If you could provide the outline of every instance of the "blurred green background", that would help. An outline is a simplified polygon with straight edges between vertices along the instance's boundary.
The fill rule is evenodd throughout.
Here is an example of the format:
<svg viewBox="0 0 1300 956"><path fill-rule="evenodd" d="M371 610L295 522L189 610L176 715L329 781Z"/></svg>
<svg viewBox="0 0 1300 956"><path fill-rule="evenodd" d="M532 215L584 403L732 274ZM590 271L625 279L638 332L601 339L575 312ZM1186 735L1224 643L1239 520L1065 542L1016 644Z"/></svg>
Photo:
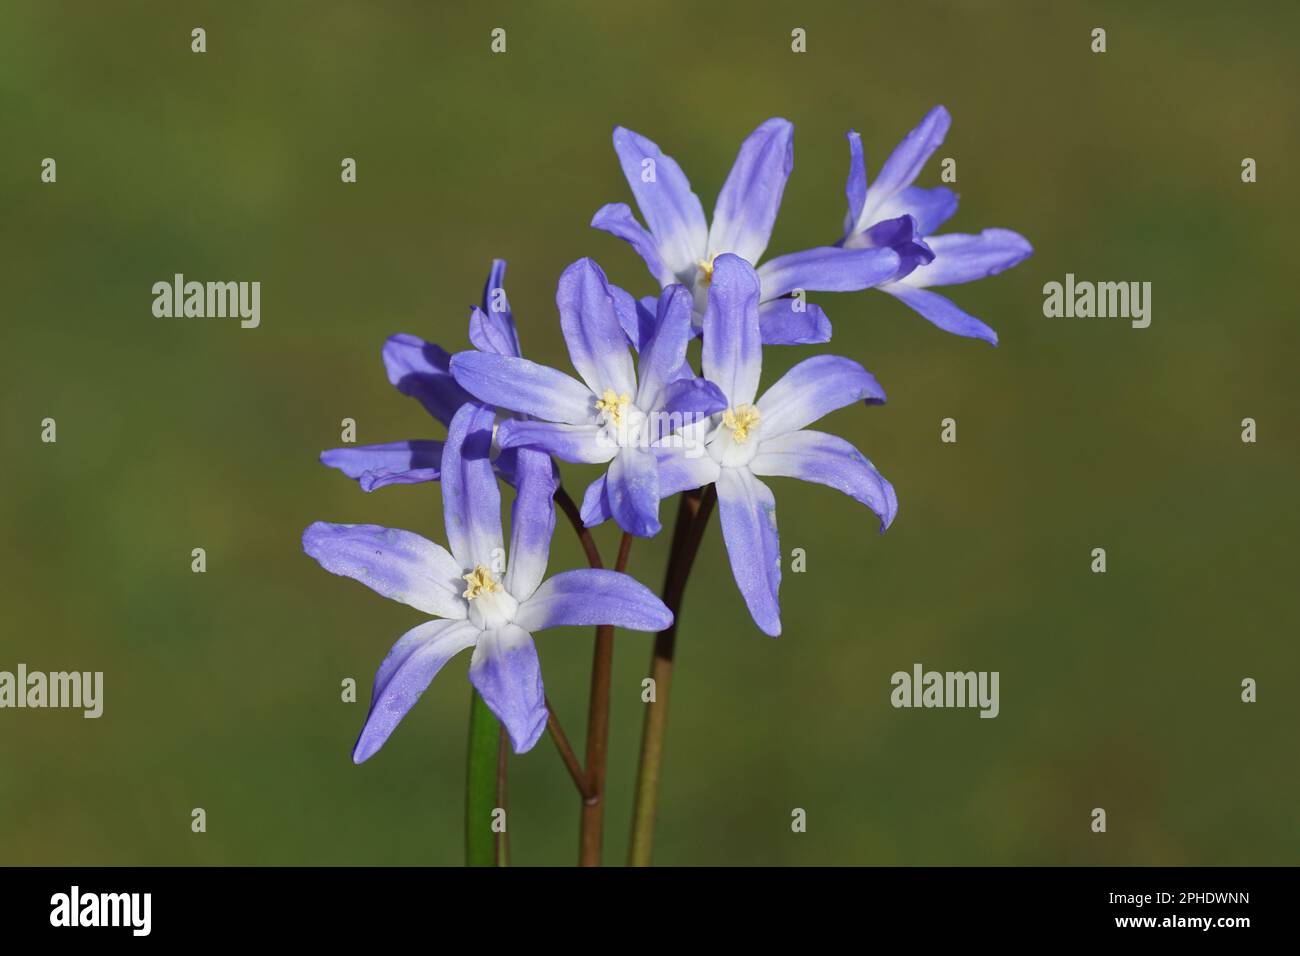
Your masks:
<svg viewBox="0 0 1300 956"><path fill-rule="evenodd" d="M849 127L862 131L870 171L935 102L948 105L955 125L919 183L937 186L939 157L956 157L962 205L949 230L1014 227L1038 249L1024 266L952 294L1001 333L1000 348L944 335L883 293L816 296L835 324L834 351L862 361L890 392L886 407L838 411L824 426L855 442L898 487L902 512L883 538L865 509L827 489L774 478L784 550L806 548L809 571L783 580L784 637L771 641L749 622L712 528L683 611L656 861L663 864L1285 864L1300 860L1297 670L1297 308L1293 244L1300 123L1295 4L882 4L486 4L247 2L100 4L14 0L0 7L0 278L3 290L0 668L104 670L105 715L94 722L73 711L0 711L0 864L457 864L461 859L467 656L452 662L378 756L360 768L349 761L377 663L420 614L325 573L300 552L299 532L314 519L386 524L442 539L439 488L393 487L368 495L315 460L352 416L362 443L442 435L441 427L387 384L378 353L387 334L411 331L456 350L492 257L509 259L508 290L528 356L566 365L552 297L562 267L588 254L637 295L654 291L639 259L586 223L603 202L631 200L608 140L615 122L648 134L681 162L709 211L742 137L772 114L796 123L796 165L769 252L795 251L839 236ZM574 862L579 804L552 746L511 761L510 835L517 865ZM606 862L624 859L650 637L617 635ZM918 661L931 669L1000 671L1002 714L891 709L889 675ZM178 272L197 279L262 281L262 325L153 318L151 285ZM1153 282L1153 322L1043 318L1041 286L1070 271L1081 279ZM592 636L575 628L539 639L548 692L573 739L582 739ZM635 548L630 571L657 589L668 535ZM768 350L765 383L817 350ZM550 567L578 567L582 555L562 524ZM594 471L567 467L566 485L577 495ZM341 158L357 158L359 183L339 183ZM1089 573L1092 548L1107 548L1109 573ZM58 184L38 181L43 157L58 160ZM492 28L507 29L507 54L488 53ZM207 548L208 573L190 573L191 548ZM939 442L941 418L958 420L958 443ZM1259 703L1239 702L1245 676L1259 681ZM1108 833L1090 832L1091 808L1107 808ZM1091 54L1089 32L1107 28L1108 53ZM1243 417L1259 421L1258 444L1240 442ZM340 702L342 678L358 680L360 701ZM207 29L207 54L189 52L194 26ZM1245 156L1258 160L1259 183L1240 182ZM39 441L44 417L57 419L58 444ZM190 832L191 808L207 810L207 834ZM790 53L792 28L807 30L808 53ZM808 811L807 833L790 832L794 807Z"/></svg>

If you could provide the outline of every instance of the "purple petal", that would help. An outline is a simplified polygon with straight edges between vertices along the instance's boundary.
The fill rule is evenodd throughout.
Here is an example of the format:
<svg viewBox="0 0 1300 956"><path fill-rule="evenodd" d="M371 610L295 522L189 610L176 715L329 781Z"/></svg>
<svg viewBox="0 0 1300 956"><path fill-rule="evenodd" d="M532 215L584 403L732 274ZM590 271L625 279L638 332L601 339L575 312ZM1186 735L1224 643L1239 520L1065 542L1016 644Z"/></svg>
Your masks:
<svg viewBox="0 0 1300 956"><path fill-rule="evenodd" d="M916 222L916 233L920 236L929 235L952 216L958 208L958 196L948 187L925 188L910 186L879 205L875 214L876 220L884 220L910 214Z"/></svg>
<svg viewBox="0 0 1300 956"><path fill-rule="evenodd" d="M531 595L543 578L556 519L553 497L558 483L558 475L548 454L531 448L519 448L514 472L518 491L512 506L510 552L504 584L507 591L519 601Z"/></svg>
<svg viewBox="0 0 1300 956"><path fill-rule="evenodd" d="M679 277L693 274L697 263L706 253L707 226L699 199L691 190L689 182L676 162L650 140L628 129L615 127L613 141L622 169L650 231L655 238L661 260L669 273Z"/></svg>
<svg viewBox="0 0 1300 956"><path fill-rule="evenodd" d="M818 355L798 363L765 392L756 404L760 412L759 435L764 442L771 437L800 429L837 409L861 400L871 405L885 402L885 393L874 377L858 363L843 357L831 355Z"/></svg>
<svg viewBox="0 0 1300 956"><path fill-rule="evenodd" d="M727 399L717 385L703 378L693 377L675 380L663 390L659 406L656 411L662 413L656 421L655 440L724 410L728 407Z"/></svg>
<svg viewBox="0 0 1300 956"><path fill-rule="evenodd" d="M718 506L722 529L734 578L756 624L768 635L779 636L781 629L778 595L781 576L781 558L777 531L774 498L769 488L745 468L723 468L717 483Z"/></svg>
<svg viewBox="0 0 1300 956"><path fill-rule="evenodd" d="M381 748L398 724L410 710L442 667L457 653L475 644L479 630L465 621L438 621L425 622L403 635L393 646L375 674L370 708L353 752L354 763L361 764Z"/></svg>
<svg viewBox="0 0 1300 956"><path fill-rule="evenodd" d="M750 463L750 469L755 475L791 477L828 486L852 497L873 510L880 517L880 530L885 532L897 513L898 503L893 487L853 445L839 437L815 431L800 430L763 441L758 453Z"/></svg>
<svg viewBox="0 0 1300 956"><path fill-rule="evenodd" d="M590 483L586 489L580 511L580 516L585 527L594 527L608 520L612 519L613 515L606 492L607 484L607 474L602 474Z"/></svg>
<svg viewBox="0 0 1300 956"><path fill-rule="evenodd" d="M654 453L647 447L633 445L621 449L611 462L607 477L606 492L611 512L619 526L628 533L642 537L651 537L658 533L661 527L658 517L659 489L657 464Z"/></svg>
<svg viewBox="0 0 1300 956"><path fill-rule="evenodd" d="M703 323L704 337L702 360L704 376L719 387L732 405L746 404L752 401L761 374L762 346L759 328L759 281L750 263L736 256L724 253L715 260Z"/></svg>
<svg viewBox="0 0 1300 956"><path fill-rule="evenodd" d="M745 139L718 198L708 239L708 258L728 251L752 263L759 261L768 244L786 183L793 166L793 126L788 120L773 118L764 122Z"/></svg>
<svg viewBox="0 0 1300 956"><path fill-rule="evenodd" d="M500 492L490 459L494 415L493 409L469 402L453 417L443 454L442 479L445 529L452 553L463 569L471 569L479 565L498 570L505 565L500 510Z"/></svg>
<svg viewBox="0 0 1300 956"><path fill-rule="evenodd" d="M524 753L532 748L545 730L548 716L538 657L531 635L517 624L508 624L498 629L484 632L480 635L471 660L469 674L470 680L490 709L507 731L515 754Z"/></svg>
<svg viewBox="0 0 1300 956"><path fill-rule="evenodd" d="M638 352L654 333L656 323L655 306L655 297L647 297L640 301L618 286L610 285L609 290L614 301L616 312L628 344Z"/></svg>
<svg viewBox="0 0 1300 956"><path fill-rule="evenodd" d="M607 389L630 396L636 392L636 382L627 338L605 275L593 260L584 257L567 267L559 279L556 298L563 333L573 365L592 392L599 396Z"/></svg>
<svg viewBox="0 0 1300 956"><path fill-rule="evenodd" d="M661 392L668 383L674 381L686 359L687 347L692 337L693 296L682 285L673 285L663 291L656 306L656 327L640 351L638 374L639 383L635 404L646 412L659 406Z"/></svg>
<svg viewBox="0 0 1300 956"><path fill-rule="evenodd" d="M850 165L846 185L846 195L848 203L848 211L845 223L845 236L851 234L861 217L867 191L867 178L863 150L860 135L853 129L846 133L850 150Z"/></svg>
<svg viewBox="0 0 1300 956"><path fill-rule="evenodd" d="M352 525L315 522L303 534L303 550L329 572L357 580L381 595L439 617L461 620L468 613L461 595L463 569L446 549L412 532L373 525Z"/></svg>
<svg viewBox="0 0 1300 956"><path fill-rule="evenodd" d="M557 370L525 359L483 352L465 351L451 357L450 369L464 389L483 402L498 407L548 420L577 424L594 422L594 399L590 390L580 382Z"/></svg>
<svg viewBox="0 0 1300 956"><path fill-rule="evenodd" d="M791 297L784 297L761 303L759 310L760 333L763 345L797 345L820 344L830 341L832 332L830 323L823 310L817 305Z"/></svg>
<svg viewBox="0 0 1300 956"><path fill-rule="evenodd" d="M720 470L718 465L708 454L701 443L687 448L678 443L666 443L653 448L659 468L660 494L664 499L680 492L703 487L717 481Z"/></svg>
<svg viewBox="0 0 1300 956"><path fill-rule="evenodd" d="M899 255L890 248L862 248L820 247L771 259L758 269L762 287L762 298L766 301L784 296L797 290L842 292L866 289L887 281L895 275L900 265Z"/></svg>
<svg viewBox="0 0 1300 956"><path fill-rule="evenodd" d="M402 393L415 398L440 422L447 425L455 413L470 397L454 380L449 370L449 354L438 346L413 335L398 334L390 337L383 347L382 356L390 382Z"/></svg>
<svg viewBox="0 0 1300 956"><path fill-rule="evenodd" d="M443 442L429 440L413 440L366 446L351 446L327 450L321 453L320 460L325 465L338 469L349 477L357 480L363 491L369 492L388 485L416 483L439 480Z"/></svg>
<svg viewBox="0 0 1300 956"><path fill-rule="evenodd" d="M561 573L545 581L531 598L520 606L516 619L521 627L533 632L556 626L611 625L639 631L661 631L672 624L672 613L648 588L628 575L605 569L579 569Z"/></svg>
<svg viewBox="0 0 1300 956"><path fill-rule="evenodd" d="M497 432L498 446L504 449L530 447L543 450L565 461L575 463L598 464L610 461L618 451L617 442L608 436L601 425L578 425L510 419L501 423Z"/></svg>
<svg viewBox="0 0 1300 956"><path fill-rule="evenodd" d="M472 310L469 331L470 341L478 350L517 357L521 354L517 333L504 287L506 260L494 259L483 293L482 308Z"/></svg>
<svg viewBox="0 0 1300 956"><path fill-rule="evenodd" d="M956 335L980 339L996 346L998 342L997 334L992 328L977 318L966 313L945 297L937 293L900 282L881 286L882 290L894 296L939 328Z"/></svg>
<svg viewBox="0 0 1300 956"><path fill-rule="evenodd" d="M880 205L914 182L926 162L942 143L951 124L951 118L944 106L935 106L923 119L920 124L907 135L886 161L874 183L870 186L858 225L859 230L880 218L876 214Z"/></svg>
<svg viewBox="0 0 1300 956"><path fill-rule="evenodd" d="M1011 230L990 228L977 235L963 234L946 234L932 237L928 243L934 254L934 260L927 265L920 266L903 280L908 286L925 287L961 284L997 274L1018 264L1032 254L1033 248L1024 237Z"/></svg>
<svg viewBox="0 0 1300 956"><path fill-rule="evenodd" d="M852 239L847 245L851 248L872 247L889 247L899 256L899 266L891 281L896 281L915 270L918 266L930 263L934 258L933 250L918 236L916 220L908 213L895 218L882 220Z"/></svg>
<svg viewBox="0 0 1300 956"><path fill-rule="evenodd" d="M629 243L645 263L653 277L663 286L675 282L674 274L664 265L655 239L635 218L629 206L624 203L612 203L604 206L593 216L590 225L606 232Z"/></svg>

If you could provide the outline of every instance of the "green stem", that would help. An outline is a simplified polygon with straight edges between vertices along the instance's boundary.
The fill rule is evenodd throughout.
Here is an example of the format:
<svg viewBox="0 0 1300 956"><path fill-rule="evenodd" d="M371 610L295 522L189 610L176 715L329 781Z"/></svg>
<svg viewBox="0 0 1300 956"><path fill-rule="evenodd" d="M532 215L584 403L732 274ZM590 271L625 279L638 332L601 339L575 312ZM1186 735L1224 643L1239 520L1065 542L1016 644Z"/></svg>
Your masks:
<svg viewBox="0 0 1300 956"><path fill-rule="evenodd" d="M466 788L466 866L491 866L504 865L507 857L507 841L505 833L493 832L494 810L504 809L505 763L502 748L506 745L500 724L477 692L472 690L469 728Z"/></svg>
<svg viewBox="0 0 1300 956"><path fill-rule="evenodd" d="M710 484L703 492L690 492L682 494L664 584L663 601L674 614L673 625L656 635L650 671L654 684L654 700L647 703L635 791L632 833L628 861L630 866L650 866L667 722L667 711L673 671L676 634L686 586L694 560L716 501L716 487Z"/></svg>

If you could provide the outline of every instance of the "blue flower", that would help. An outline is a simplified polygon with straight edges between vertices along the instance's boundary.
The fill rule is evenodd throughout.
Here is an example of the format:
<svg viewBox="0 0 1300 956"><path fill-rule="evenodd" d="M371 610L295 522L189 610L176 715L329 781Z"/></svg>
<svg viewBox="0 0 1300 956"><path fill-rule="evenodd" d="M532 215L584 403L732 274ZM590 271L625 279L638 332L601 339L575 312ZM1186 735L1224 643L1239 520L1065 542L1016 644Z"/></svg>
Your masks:
<svg viewBox="0 0 1300 956"><path fill-rule="evenodd" d="M562 372L515 356L468 350L451 357L450 368L458 383L478 400L534 418L509 420L500 424L496 440L504 451L533 446L572 463L609 464L608 471L587 488L581 514L588 527L613 517L627 533L649 537L659 532L658 506L661 498L657 462L650 446L660 438L726 407L725 398L714 384L694 376L686 362L686 349L691 337L691 294L680 285L671 285L659 298L652 323L627 293L609 284L601 268L589 258L571 264L558 280L557 305L569 356L582 381ZM639 378L629 349L629 330L639 322Z"/></svg>
<svg viewBox="0 0 1300 956"><path fill-rule="evenodd" d="M944 331L997 344L997 335L990 327L929 287L964 283L990 276L1016 265L1034 252L1026 239L1011 230L992 228L977 234L930 234L956 212L959 197L946 187L927 189L912 185L927 160L942 143L952 120L944 106L936 106L892 153L869 188L860 136L849 131L851 162L846 188L849 207L842 244L845 249L892 248L900 255L900 267L890 281L878 285Z"/></svg>
<svg viewBox="0 0 1300 956"><path fill-rule="evenodd" d="M450 354L437 345L410 334L392 335L383 346L382 357L390 381L401 393L416 398L434 418L446 426L458 409L472 398L455 381L449 370ZM388 485L438 481L444 444L440 441L419 439L364 446L347 446L323 451L319 460L356 480L364 491L369 492ZM520 356L520 347L510 307L504 291L506 261L494 260L484 289L481 307L472 307L468 336L477 349L502 354ZM499 472L507 481L512 479L514 454L493 457Z"/></svg>
<svg viewBox="0 0 1300 956"><path fill-rule="evenodd" d="M782 118L767 119L746 138L718 197L711 226L706 222L700 202L678 164L649 139L618 126L612 140L622 168L648 228L641 226L626 203L607 204L596 213L591 224L630 243L663 288L680 283L694 292L694 324L699 327L707 302L707 292L718 255L734 254L757 267L767 247L793 161L793 125ZM857 248L821 247L775 258L758 267L760 286L760 326L765 344L814 344L828 341L832 330L820 307L806 302L801 293L812 291L854 291L872 287L897 274L901 263L896 252L889 246Z"/></svg>
<svg viewBox="0 0 1300 956"><path fill-rule="evenodd" d="M799 363L755 401L761 371L760 282L753 268L741 258L725 254L716 259L703 324L702 373L726 394L727 409L708 421L661 440L654 452L659 463L660 493L665 496L715 483L722 530L734 578L758 627L774 637L781 629L778 597L781 569L774 496L759 476L792 477L833 487L869 507L879 518L882 533L892 521L899 505L892 485L846 440L805 427L832 411L860 400L870 404L884 403L885 394L872 375L850 359L822 354Z"/></svg>
<svg viewBox="0 0 1300 956"><path fill-rule="evenodd" d="M555 520L553 464L545 453L520 450L516 464L517 494L512 509L509 560L503 547L499 486L489 459L494 411L476 403L465 404L452 418L441 461L444 516L450 551L411 532L370 525L312 524L303 534L303 549L328 571L360 581L378 593L436 617L407 632L394 645L376 673L369 712L352 754L358 764L375 754L445 664L460 651L473 647L469 670L470 681L506 729L517 754L532 749L545 728L548 714L533 632L559 625L610 625L655 632L672 624L672 614L657 597L629 576L609 570L585 569L563 572L543 582Z"/></svg>

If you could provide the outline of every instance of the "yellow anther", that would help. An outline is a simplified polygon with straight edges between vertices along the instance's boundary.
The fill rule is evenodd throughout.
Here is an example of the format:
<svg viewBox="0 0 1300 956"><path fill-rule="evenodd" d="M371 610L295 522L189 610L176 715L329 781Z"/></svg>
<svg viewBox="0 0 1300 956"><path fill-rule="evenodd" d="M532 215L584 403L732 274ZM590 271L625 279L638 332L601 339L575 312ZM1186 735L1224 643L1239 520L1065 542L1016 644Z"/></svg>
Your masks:
<svg viewBox="0 0 1300 956"><path fill-rule="evenodd" d="M631 397L626 393L616 395L612 389L606 388L601 399L596 402L596 411L607 413L610 417L611 422L616 426L620 425L626 406L631 402Z"/></svg>
<svg viewBox="0 0 1300 956"><path fill-rule="evenodd" d="M463 576L468 586L461 596L467 599L472 600L483 594L489 594L500 590L500 585L492 576L488 568L480 564L475 567L473 571Z"/></svg>
<svg viewBox="0 0 1300 956"><path fill-rule="evenodd" d="M733 440L740 445L747 442L750 429L758 425L762 414L757 407L752 405L739 405L734 410L728 409L723 412L723 425L733 431Z"/></svg>
<svg viewBox="0 0 1300 956"><path fill-rule="evenodd" d="M697 267L701 274L705 284L711 284L713 275L715 256L704 259L697 260Z"/></svg>

